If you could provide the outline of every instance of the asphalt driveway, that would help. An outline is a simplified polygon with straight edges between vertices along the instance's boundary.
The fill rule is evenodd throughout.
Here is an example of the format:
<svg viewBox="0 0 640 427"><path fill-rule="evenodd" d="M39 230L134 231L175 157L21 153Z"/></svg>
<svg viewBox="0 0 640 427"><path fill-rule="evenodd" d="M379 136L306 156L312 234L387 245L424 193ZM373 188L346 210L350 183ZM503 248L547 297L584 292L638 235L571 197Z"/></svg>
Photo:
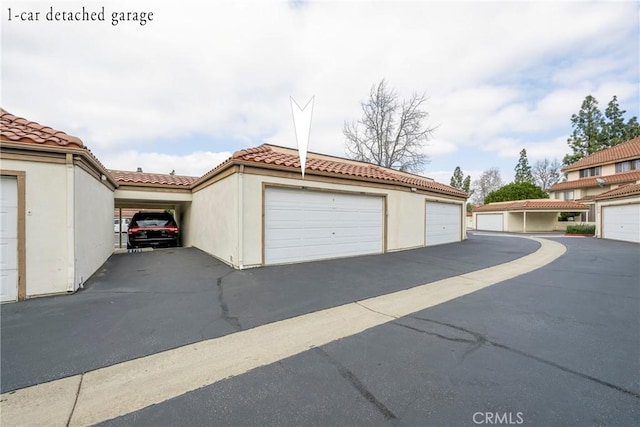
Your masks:
<svg viewBox="0 0 640 427"><path fill-rule="evenodd" d="M636 426L640 415L640 246L631 244L591 239L560 238L569 251L550 265L516 278L295 356L104 423L109 426L142 425L407 425L470 426L486 424Z"/></svg>
<svg viewBox="0 0 640 427"><path fill-rule="evenodd" d="M293 424L318 425L391 423L395 425L473 425L489 414L509 415L511 420L536 425L625 425L637 420L640 410L639 266L640 252L638 245L603 240L558 238L569 251L550 265L510 280L300 354L107 422L111 425L182 425ZM518 258L536 250L538 243L522 238L477 235L462 243L377 256L236 271L195 249L176 249L114 256L79 294L2 306L2 391L9 391L267 323L469 272Z"/></svg>
<svg viewBox="0 0 640 427"><path fill-rule="evenodd" d="M84 289L73 295L35 299L1 306L1 393L76 374L275 321L453 276L511 260L535 251L539 245L534 241L484 236L460 243L388 254L236 271L197 249L191 248L164 249L148 252L114 255L86 284Z"/></svg>

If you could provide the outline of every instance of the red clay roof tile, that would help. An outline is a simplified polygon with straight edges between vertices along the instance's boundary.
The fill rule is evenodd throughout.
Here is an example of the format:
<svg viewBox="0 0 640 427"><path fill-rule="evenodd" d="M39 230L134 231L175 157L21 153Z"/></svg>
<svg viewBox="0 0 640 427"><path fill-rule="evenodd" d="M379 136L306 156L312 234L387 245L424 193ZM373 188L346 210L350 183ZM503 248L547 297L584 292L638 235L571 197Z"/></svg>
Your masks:
<svg viewBox="0 0 640 427"><path fill-rule="evenodd" d="M573 171L589 167L609 164L631 159L640 158L640 137L635 138L612 147L601 150L585 157L564 168L563 171Z"/></svg>
<svg viewBox="0 0 640 427"><path fill-rule="evenodd" d="M613 175L609 175L597 177L582 178L577 180L560 182L552 186L548 191L555 191L579 188L592 187L599 187L598 179L604 180L604 185L634 182L640 180L640 170L632 171L618 173Z"/></svg>
<svg viewBox="0 0 640 427"><path fill-rule="evenodd" d="M84 144L79 138L69 135L64 132L52 129L26 119L12 115L2 108L0 111L0 137L9 141L15 142L32 143L44 145L68 147L69 148L85 148Z"/></svg>
<svg viewBox="0 0 640 427"><path fill-rule="evenodd" d="M119 184L149 184L188 187L199 178L196 177L179 175L162 174L113 170L109 170L110 173Z"/></svg>
<svg viewBox="0 0 640 427"><path fill-rule="evenodd" d="M595 197L595 200L611 199L616 198L635 196L640 196L640 182L635 184L630 184L619 187L616 188L603 193Z"/></svg>
<svg viewBox="0 0 640 427"><path fill-rule="evenodd" d="M307 156L306 169L307 173L315 172L342 175L346 177L355 177L384 182L389 182L428 190L459 197L466 197L466 193L453 187L436 182L429 178L398 171L367 163L309 152ZM300 164L297 151L289 148L265 144L258 147L245 149L235 152L232 157L221 165L204 176L209 176L231 161L269 165L273 164L300 169Z"/></svg>
<svg viewBox="0 0 640 427"><path fill-rule="evenodd" d="M530 200L526 200L502 202L496 202L474 208L474 212L491 212L517 210L564 210L571 211L588 210L588 206L578 202L547 199L534 199Z"/></svg>

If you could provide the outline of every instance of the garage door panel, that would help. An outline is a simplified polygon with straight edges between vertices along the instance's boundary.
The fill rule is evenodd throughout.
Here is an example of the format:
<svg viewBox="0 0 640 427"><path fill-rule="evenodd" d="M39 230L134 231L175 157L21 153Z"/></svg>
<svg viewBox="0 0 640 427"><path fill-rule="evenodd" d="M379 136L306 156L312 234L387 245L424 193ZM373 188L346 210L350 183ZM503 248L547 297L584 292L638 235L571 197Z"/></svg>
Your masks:
<svg viewBox="0 0 640 427"><path fill-rule="evenodd" d="M486 231L503 231L503 213L498 213L496 214L476 214L476 229Z"/></svg>
<svg viewBox="0 0 640 427"><path fill-rule="evenodd" d="M13 301L17 299L18 268L17 243L17 220L18 216L17 205L17 179L14 177L2 176L0 182L0 199L1 203L0 212L0 301Z"/></svg>
<svg viewBox="0 0 640 427"><path fill-rule="evenodd" d="M374 253L381 253L383 249L383 197L280 188L267 188L265 192L265 264L271 264L313 260Z"/></svg>
<svg viewBox="0 0 640 427"><path fill-rule="evenodd" d="M456 242L461 241L461 209L461 205L448 203L426 202L426 209L425 240L427 246Z"/></svg>
<svg viewBox="0 0 640 427"><path fill-rule="evenodd" d="M0 239L17 239L17 206L8 206L4 205L0 207Z"/></svg>
<svg viewBox="0 0 640 427"><path fill-rule="evenodd" d="M640 204L628 204L630 205L610 206L604 206L602 209L602 236L603 238L640 243Z"/></svg>

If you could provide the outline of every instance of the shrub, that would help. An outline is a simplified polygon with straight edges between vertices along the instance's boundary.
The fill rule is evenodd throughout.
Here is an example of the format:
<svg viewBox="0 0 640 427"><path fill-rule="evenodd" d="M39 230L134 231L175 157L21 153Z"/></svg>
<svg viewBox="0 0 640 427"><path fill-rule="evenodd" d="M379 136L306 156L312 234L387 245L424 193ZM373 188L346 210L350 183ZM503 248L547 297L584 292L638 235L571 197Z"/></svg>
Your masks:
<svg viewBox="0 0 640 427"><path fill-rule="evenodd" d="M512 183L504 186L490 193L485 197L484 202L486 204L494 202L499 202L532 199L544 199L549 198L548 194L538 186L528 182L520 182L518 183Z"/></svg>
<svg viewBox="0 0 640 427"><path fill-rule="evenodd" d="M595 225L591 224L571 224L573 225L568 225L566 230L567 234L579 234L594 235L595 233Z"/></svg>

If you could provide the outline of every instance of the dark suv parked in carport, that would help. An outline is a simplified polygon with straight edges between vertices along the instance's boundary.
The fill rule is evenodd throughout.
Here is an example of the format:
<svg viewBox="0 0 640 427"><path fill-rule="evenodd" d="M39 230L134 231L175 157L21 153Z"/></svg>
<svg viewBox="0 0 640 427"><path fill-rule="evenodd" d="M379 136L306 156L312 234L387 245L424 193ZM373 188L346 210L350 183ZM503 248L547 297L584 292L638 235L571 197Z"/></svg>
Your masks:
<svg viewBox="0 0 640 427"><path fill-rule="evenodd" d="M167 212L137 212L132 218L128 228L128 248L163 246L168 246L173 247L178 246L179 240L179 229L172 215Z"/></svg>

